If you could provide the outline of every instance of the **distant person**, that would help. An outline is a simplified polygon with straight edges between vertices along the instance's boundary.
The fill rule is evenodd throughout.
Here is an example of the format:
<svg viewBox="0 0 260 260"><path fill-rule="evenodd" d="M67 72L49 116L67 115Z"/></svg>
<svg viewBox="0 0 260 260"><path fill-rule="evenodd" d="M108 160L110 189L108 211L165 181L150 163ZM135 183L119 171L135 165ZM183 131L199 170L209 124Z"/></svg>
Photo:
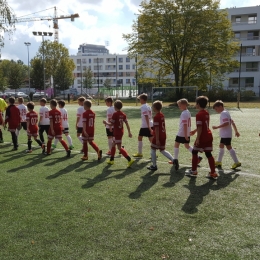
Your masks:
<svg viewBox="0 0 260 260"><path fill-rule="evenodd" d="M225 150L223 149L226 147L230 154L234 162L234 163L231 168L231 169L235 169L241 166L241 164L238 160L235 150L233 149L231 145L232 135L232 125L235 131L235 136L237 137L241 136L237 130L236 126L229 113L224 107L224 103L220 100L218 100L214 103L213 108L218 113L220 113L220 125L211 127L215 130L219 128L220 140L218 160L215 162L215 166L220 167L222 167L222 159L224 155Z"/></svg>
<svg viewBox="0 0 260 260"><path fill-rule="evenodd" d="M162 108L162 102L157 100L153 103L152 108L155 113L155 115L153 119L154 132L153 137L151 144L151 155L152 165L146 168L152 171L156 171L158 169L157 166L157 161L156 150L160 150L161 153L167 158L172 161L173 161L173 157L172 156L169 152L165 150L166 138L166 134L165 121L164 114L161 112Z"/></svg>
<svg viewBox="0 0 260 260"><path fill-rule="evenodd" d="M197 131L197 136L193 147L192 154L192 169L185 175L192 177L197 177L198 173L197 171L198 159L198 152L205 152L206 157L207 157L210 169L210 172L207 177L210 178L217 179L218 175L215 171L215 162L214 158L211 153L213 149L213 137L211 131L209 127L210 118L209 113L204 109L207 107L208 99L206 96L199 96L196 100L196 107L199 111L196 115L196 129L192 131L191 130L191 135L194 135Z"/></svg>
<svg viewBox="0 0 260 260"><path fill-rule="evenodd" d="M126 150L122 147L122 139L124 132L123 124L125 123L128 131L128 135L131 139L132 137L132 133L131 135L130 127L127 120L126 114L121 111L121 110L123 106L122 102L120 100L116 100L114 103L115 112L112 117L109 123L105 120L102 122L106 125L114 127L113 128L113 142L111 152L110 160L107 161L107 164L113 165L114 163L114 159L116 148L116 146L123 156L127 159L128 163L128 167L130 167L134 162L128 154Z"/></svg>
<svg viewBox="0 0 260 260"><path fill-rule="evenodd" d="M83 113L85 112L84 106L83 106L85 99L86 101L85 97L79 97L78 100L78 104L79 106L77 110L77 114L76 117L77 115L76 123L77 137L81 143L82 145L83 143L82 138L83 124L83 120L82 122L83 117Z"/></svg>
<svg viewBox="0 0 260 260"><path fill-rule="evenodd" d="M100 160L102 157L102 150L100 150L94 141L95 123L95 114L91 109L92 104L91 100L88 100L84 101L84 107L85 111L83 114L83 129L82 133L83 147L83 152L84 154L82 158L81 158L83 161L88 160L88 145L89 143L96 152L98 156L98 160Z"/></svg>
<svg viewBox="0 0 260 260"><path fill-rule="evenodd" d="M6 110L8 106L4 99L2 98L0 98L0 143L3 143L4 142L3 137L2 129L1 128L3 127L4 123L3 114L5 110Z"/></svg>
<svg viewBox="0 0 260 260"><path fill-rule="evenodd" d="M24 105L24 101L23 97L18 97L18 106L17 106L20 112L21 122L21 126L20 130L19 127L16 132L17 136L18 139L20 131L22 129L24 129L26 132L27 130L27 126L26 115L28 111L27 110L27 106Z"/></svg>
<svg viewBox="0 0 260 260"><path fill-rule="evenodd" d="M138 141L138 152L135 154L133 154L133 157L137 157L142 158L143 156L143 137L148 137L150 142L152 141L153 137L153 133L152 126L153 128L152 116L152 112L151 108L147 103L147 99L148 97L146 93L142 94L137 97L139 100L141 105L140 110L141 108L141 127L139 132Z"/></svg>
<svg viewBox="0 0 260 260"><path fill-rule="evenodd" d="M20 116L20 112L18 108L15 105L15 99L14 97L10 97L9 100L9 105L6 110L4 128L8 123L8 131L10 131L14 148L12 150L14 151L18 149L18 144L16 132L17 128L19 128L21 120Z"/></svg>

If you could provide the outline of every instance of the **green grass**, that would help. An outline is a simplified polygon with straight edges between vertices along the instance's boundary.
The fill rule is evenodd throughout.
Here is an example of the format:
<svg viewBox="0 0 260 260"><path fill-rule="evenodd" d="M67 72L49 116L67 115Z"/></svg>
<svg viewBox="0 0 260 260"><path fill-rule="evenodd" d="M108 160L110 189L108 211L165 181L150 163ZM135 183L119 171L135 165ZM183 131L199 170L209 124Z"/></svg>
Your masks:
<svg viewBox="0 0 260 260"><path fill-rule="evenodd" d="M1 232L0 243L0 259L125 259L260 259L259 234L259 201L260 172L259 167L259 124L257 120L259 116L259 109L229 109L242 137L233 139L233 145L242 164L241 171L234 172L229 169L232 164L231 156L226 152L223 162L224 171L219 171L220 177L216 182L204 178L208 171L207 161L204 155L197 180L183 176L191 163L191 155L182 147L180 151L180 169L177 173L167 162L166 158L159 154L158 172L151 172L146 169L150 152L148 140L144 141L144 159L136 161L130 169L126 168L126 159L117 156L113 166L107 166L104 157L100 163L92 149L87 162L81 162L79 151L81 147L76 137L75 120L76 105L69 105L68 109L70 118L71 134L75 147L70 159L66 158L64 150L58 150L48 157L43 156L40 149L36 149L30 154L25 155L26 134L23 130L19 138L21 144L18 151L11 153L10 134L4 130L5 143L0 145L0 228ZM125 107L124 111L128 116L133 135L132 140L125 134L123 142L130 154L137 152L137 137L140 125L140 112L138 107ZM167 135L167 149L173 153L173 145L179 122L180 111L172 107L165 108ZM93 106L96 113L96 142L103 151L107 152L107 141L102 121L105 117L105 107ZM218 132L214 132L214 156L217 156L219 139ZM211 126L219 123L219 116L211 110ZM195 117L196 111L192 110L192 116Z"/></svg>

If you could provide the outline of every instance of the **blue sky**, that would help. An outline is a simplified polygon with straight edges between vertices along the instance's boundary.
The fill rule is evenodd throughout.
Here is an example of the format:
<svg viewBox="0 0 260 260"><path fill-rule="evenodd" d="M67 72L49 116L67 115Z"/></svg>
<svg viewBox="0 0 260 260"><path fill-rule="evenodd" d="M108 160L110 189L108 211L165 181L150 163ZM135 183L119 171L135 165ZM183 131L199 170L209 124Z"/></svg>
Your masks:
<svg viewBox="0 0 260 260"><path fill-rule="evenodd" d="M138 7L142 0L50 0L8 0L8 3L18 17L30 14L34 14L28 17L36 17L49 15L53 16L54 12L54 5L58 10L58 16L75 13L79 14L80 18L75 19L75 22L71 22L70 19L59 20L59 42L64 44L68 48L71 55L76 54L79 45L83 43L98 44L104 45L108 40L110 53L126 53L122 50L127 46L126 42L122 39L122 34L131 32L131 26L138 12ZM42 38L33 36L32 31L53 31L53 26L52 21L36 21L38 22L17 23L15 32L11 38L5 34L5 46L1 51L1 59L12 59L16 60L20 59L27 64L27 49L23 42L30 42L30 58L34 57L39 47ZM239 7L246 6L253 6L257 3L252 0L239 0L235 1L231 0L221 0L221 8ZM42 10L46 11L35 14Z"/></svg>

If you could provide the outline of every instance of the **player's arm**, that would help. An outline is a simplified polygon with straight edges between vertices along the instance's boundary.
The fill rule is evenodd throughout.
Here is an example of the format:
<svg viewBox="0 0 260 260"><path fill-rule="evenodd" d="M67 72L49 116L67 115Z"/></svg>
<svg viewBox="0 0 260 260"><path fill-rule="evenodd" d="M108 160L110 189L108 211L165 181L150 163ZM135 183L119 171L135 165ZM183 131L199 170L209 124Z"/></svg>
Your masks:
<svg viewBox="0 0 260 260"><path fill-rule="evenodd" d="M28 117L26 117L27 129L28 134L30 132L29 128L30 124L30 118Z"/></svg>
<svg viewBox="0 0 260 260"><path fill-rule="evenodd" d="M54 118L50 117L50 129L52 134L55 135L53 124L53 119Z"/></svg>
<svg viewBox="0 0 260 260"><path fill-rule="evenodd" d="M199 145L199 141L201 136L202 130L202 125L197 125L197 137L195 143L197 145Z"/></svg>
<svg viewBox="0 0 260 260"><path fill-rule="evenodd" d="M195 129L190 132L190 136L193 136L197 131L197 129Z"/></svg>
<svg viewBox="0 0 260 260"><path fill-rule="evenodd" d="M235 132L235 136L238 137L240 136L240 134L237 129L235 122L232 120L231 119L231 123L233 128Z"/></svg>
<svg viewBox="0 0 260 260"><path fill-rule="evenodd" d="M150 132L152 131L151 126L150 128L149 116L147 115L145 115L145 119Z"/></svg>
<svg viewBox="0 0 260 260"><path fill-rule="evenodd" d="M75 127L77 131L77 126L80 120L80 117L77 113L76 126Z"/></svg>
<svg viewBox="0 0 260 260"><path fill-rule="evenodd" d="M159 133L159 127L157 126L154 127L156 140L156 145L160 146Z"/></svg>
<svg viewBox="0 0 260 260"><path fill-rule="evenodd" d="M6 124L9 122L10 118L10 106L8 106L6 110L5 118L4 127L6 127Z"/></svg>
<svg viewBox="0 0 260 260"><path fill-rule="evenodd" d="M215 130L216 129L225 127L229 125L229 122L224 122L224 123L218 126L213 126L211 127Z"/></svg>
<svg viewBox="0 0 260 260"><path fill-rule="evenodd" d="M130 125L129 127L128 121L125 121L126 126L128 131L128 135L131 139L132 138L132 134L130 130Z"/></svg>
<svg viewBox="0 0 260 260"><path fill-rule="evenodd" d="M183 125L184 131L184 136L187 141L189 138L188 132L188 128L187 124L185 124Z"/></svg>

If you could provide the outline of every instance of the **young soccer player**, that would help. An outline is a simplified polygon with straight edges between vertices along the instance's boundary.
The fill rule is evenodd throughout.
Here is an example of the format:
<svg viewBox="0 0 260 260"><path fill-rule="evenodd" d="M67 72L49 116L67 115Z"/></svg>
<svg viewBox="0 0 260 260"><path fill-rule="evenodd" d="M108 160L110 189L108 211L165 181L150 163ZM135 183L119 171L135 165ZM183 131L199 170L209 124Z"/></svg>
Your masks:
<svg viewBox="0 0 260 260"><path fill-rule="evenodd" d="M29 112L26 115L27 125L26 130L27 128L28 143L27 141L28 146L28 150L26 150L26 153L31 153L32 151L32 142L31 137L33 137L36 142L42 147L42 143L38 138L37 140L38 134L38 115L34 110L34 104L33 102L29 102L28 101L27 106Z"/></svg>
<svg viewBox="0 0 260 260"><path fill-rule="evenodd" d="M113 114L115 111L113 104L113 99L111 97L107 97L105 100L105 102L108 108L107 111L106 121L109 122L110 122L111 119ZM113 130L112 126L106 125L105 124L106 129L106 133L108 140L108 145L109 149L107 153L105 154L110 155L111 155L111 151L113 142Z"/></svg>
<svg viewBox="0 0 260 260"><path fill-rule="evenodd" d="M20 112L21 122L21 126L20 130L19 127L16 132L17 136L17 138L18 138L20 131L23 128L26 132L27 128L27 122L26 120L27 108L24 104L24 99L22 97L18 97L18 106L17 106Z"/></svg>
<svg viewBox="0 0 260 260"><path fill-rule="evenodd" d="M83 104L85 100L85 97L79 97L78 100L78 104L79 106L77 110L77 116L76 114L77 118L76 123L77 137L81 143L83 143L82 138L83 124L83 120L82 122L83 117L82 117L84 112L85 112Z"/></svg>
<svg viewBox="0 0 260 260"><path fill-rule="evenodd" d="M40 109L39 113L40 117L39 122L39 136L41 141L45 146L45 142L43 134L44 132L45 131L48 136L48 134L50 125L49 114L49 109L46 105L47 101L45 98L41 98L43 99L40 99ZM44 150L43 151L44 153Z"/></svg>
<svg viewBox="0 0 260 260"><path fill-rule="evenodd" d="M121 146L122 144L122 139L124 132L123 123L125 123L128 131L128 136L132 139L132 135L130 131L130 127L127 120L126 114L121 111L121 110L123 106L122 102L120 100L116 100L114 103L114 107L116 112L113 115L109 123L105 120L102 122L106 125L113 126L113 142L111 152L110 160L107 161L108 164L113 165L114 163L114 158L116 149L116 145L121 154L128 160L128 167L129 167L133 164L134 160L132 160L125 149Z"/></svg>
<svg viewBox="0 0 260 260"><path fill-rule="evenodd" d="M220 167L222 167L222 161L224 154L224 147L226 146L234 162L234 163L231 168L235 169L241 166L241 163L238 161L235 150L233 149L231 145L232 135L232 129L231 125L232 125L235 131L235 136L239 137L240 135L238 131L237 130L236 126L229 113L224 107L224 103L220 100L218 100L214 103L213 108L218 113L220 113L220 125L211 127L215 130L215 129L219 129L220 139L221 137L219 148L220 148L219 152L218 159L215 163L215 166Z"/></svg>
<svg viewBox="0 0 260 260"><path fill-rule="evenodd" d="M84 160L88 160L88 143L90 144L97 153L98 157L98 159L99 161L102 157L102 150L100 150L94 141L94 134L95 118L95 114L91 109L92 104L91 100L87 100L85 101L84 102L84 107L85 111L83 114L83 129L82 133L83 147L84 156L81 158L84 162Z"/></svg>
<svg viewBox="0 0 260 260"><path fill-rule="evenodd" d="M58 100L59 111L60 109L62 122L63 133L66 137L69 145L70 150L72 150L74 147L72 143L72 139L69 133L68 115L67 110L63 107L65 107L65 102L64 100L60 100L59 102ZM55 149L59 140L57 139L55 139L54 143L51 147Z"/></svg>
<svg viewBox="0 0 260 260"><path fill-rule="evenodd" d="M19 109L15 106L15 99L14 97L10 97L9 100L9 105L6 110L6 113L4 126L5 128L7 123L8 125L8 132L9 130L11 134L14 147L12 150L17 150L18 148L18 144L16 132L17 129L20 125L21 118L20 117L20 113Z"/></svg>
<svg viewBox="0 0 260 260"><path fill-rule="evenodd" d="M142 158L143 156L142 152L143 146L143 141L142 141L144 136L149 138L150 143L151 142L153 138L153 134L152 125L153 127L152 118L152 113L151 108L147 103L147 94L142 94L138 96L141 106L140 108L141 110L141 121L142 119L141 127L139 132L138 141L138 152L132 156Z"/></svg>
<svg viewBox="0 0 260 260"><path fill-rule="evenodd" d="M0 143L3 143L4 142L3 137L2 130L1 128L4 124L3 113L7 108L8 106L4 99L0 98Z"/></svg>
<svg viewBox="0 0 260 260"><path fill-rule="evenodd" d="M196 115L196 124L197 128L195 130L191 131L191 135L194 135L197 131L197 138L196 138L192 152L192 169L185 175L193 177L197 177L198 152L200 151L204 151L208 160L210 171L209 175L207 177L211 178L216 179L218 178L218 174L215 171L215 162L214 158L211 153L213 149L213 144L212 146L213 138L211 131L209 127L210 118L209 114L205 109L207 105L209 99L205 96L199 96L196 100L196 107L199 111Z"/></svg>
<svg viewBox="0 0 260 260"><path fill-rule="evenodd" d="M166 157L170 160L173 161L173 157L172 156L169 152L165 150L166 138L166 134L165 121L164 114L161 112L162 108L162 102L158 100L153 103L152 107L155 114L154 119L153 117L154 134L151 145L151 153L152 165L146 168L153 171L157 170L157 165L156 161L157 161L156 155L156 151L157 149Z"/></svg>
<svg viewBox="0 0 260 260"><path fill-rule="evenodd" d="M180 144L184 144L185 148L189 150L191 154L192 153L193 147L189 145L190 141L191 121L191 115L188 109L189 104L187 99L184 98L177 101L178 106L181 111L182 109L181 117L180 115L179 130L175 140L174 151L174 161L169 161L170 165L172 162L175 166L175 169L178 170L179 168L179 160L178 162L179 148ZM198 156L198 165L202 159L202 157Z"/></svg>
<svg viewBox="0 0 260 260"><path fill-rule="evenodd" d="M62 138L62 127L61 112L56 108L57 106L57 101L54 99L50 101L50 106L51 110L49 112L50 126L49 130L48 135L47 152L46 155L50 155L51 153L51 144L53 139L56 138L58 139L66 151L67 153L67 157L70 157L71 151L68 147L66 143Z"/></svg>

